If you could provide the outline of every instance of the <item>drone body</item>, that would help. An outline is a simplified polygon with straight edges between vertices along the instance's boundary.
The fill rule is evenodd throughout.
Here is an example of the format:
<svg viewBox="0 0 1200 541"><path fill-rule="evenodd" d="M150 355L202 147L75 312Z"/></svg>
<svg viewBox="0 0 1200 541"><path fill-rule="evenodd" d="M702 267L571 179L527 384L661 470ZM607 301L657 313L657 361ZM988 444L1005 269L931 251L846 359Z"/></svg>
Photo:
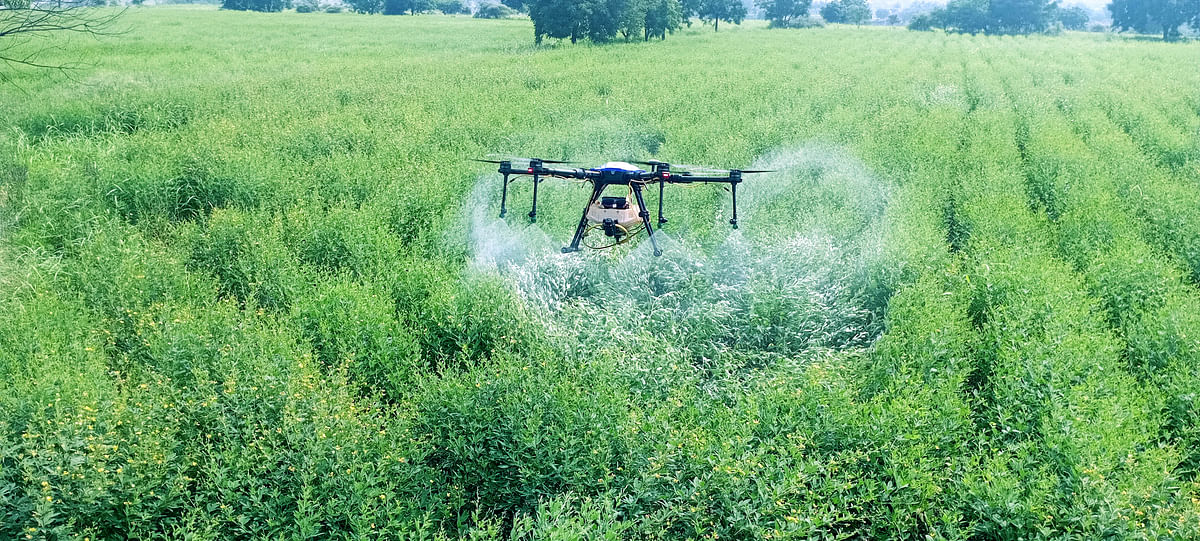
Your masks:
<svg viewBox="0 0 1200 541"><path fill-rule="evenodd" d="M591 183L593 188L570 244L561 250L565 253L577 251L589 231L600 230L612 241L605 245L589 245L597 249L608 248L624 242L642 231L647 232L656 256L661 255L650 220L650 214L643 197L643 188L655 184L659 186L658 213L659 228L668 221L663 214L663 198L665 185L672 184L712 183L728 184L732 195L733 213L730 224L737 229L737 185L742 182L742 174L766 172L758 171L729 170L717 175L698 175L687 171L673 172L670 164L658 161L640 162L650 167L648 171L626 162L608 162L598 167L585 169L554 169L546 165L564 163L549 160L529 159L527 168L513 167L513 160L478 160L500 165L498 171L503 178L500 218L505 217L508 185L511 177L530 175L533 181L533 205L528 215L532 223L536 221L538 186L546 177L582 180ZM604 196L605 189L614 186L627 186L626 196Z"/></svg>

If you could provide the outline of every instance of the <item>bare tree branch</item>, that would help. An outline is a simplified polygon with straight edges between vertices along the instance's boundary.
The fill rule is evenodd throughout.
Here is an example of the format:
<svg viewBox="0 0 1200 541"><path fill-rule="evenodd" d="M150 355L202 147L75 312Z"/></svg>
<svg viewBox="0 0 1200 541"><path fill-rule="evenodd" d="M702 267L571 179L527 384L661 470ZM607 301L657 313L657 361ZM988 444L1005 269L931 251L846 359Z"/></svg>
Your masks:
<svg viewBox="0 0 1200 541"><path fill-rule="evenodd" d="M124 33L114 27L117 21L126 10L101 9L88 5L87 0L52 0L48 1L26 0L0 0L0 63L9 68L0 72L0 82L11 82L13 69L20 67L47 69L63 72L74 69L76 65L65 63L55 63L39 60L48 52L58 47L48 46L32 51L25 51L29 43L48 35L61 33L86 35L94 37L110 36Z"/></svg>

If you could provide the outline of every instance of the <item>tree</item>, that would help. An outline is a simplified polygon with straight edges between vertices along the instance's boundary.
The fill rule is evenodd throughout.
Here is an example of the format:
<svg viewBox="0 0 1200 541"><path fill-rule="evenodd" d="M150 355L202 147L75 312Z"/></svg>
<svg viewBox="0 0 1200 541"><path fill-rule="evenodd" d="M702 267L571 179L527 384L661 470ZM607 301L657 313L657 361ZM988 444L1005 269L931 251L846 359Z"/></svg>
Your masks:
<svg viewBox="0 0 1200 541"><path fill-rule="evenodd" d="M102 36L115 34L113 26L124 11L96 11L83 1L62 0L55 2L33 3L28 0L0 0L0 62L10 67L21 66L66 71L71 69L71 65L59 63L46 63L39 58L39 54L47 50L43 47L29 47L32 43L53 34L68 33ZM6 71L0 71L0 82L7 82L11 79Z"/></svg>
<svg viewBox="0 0 1200 541"><path fill-rule="evenodd" d="M821 16L828 22L834 23L861 24L870 20L871 10L866 0L834 0L822 7L821 12Z"/></svg>
<svg viewBox="0 0 1200 541"><path fill-rule="evenodd" d="M357 13L366 14L373 14L381 12L383 8L383 0L346 0L352 10Z"/></svg>
<svg viewBox="0 0 1200 541"><path fill-rule="evenodd" d="M1066 30L1084 30L1090 18L1088 10L1082 6L1077 5L1069 7L1057 9L1055 14L1056 18Z"/></svg>
<svg viewBox="0 0 1200 541"><path fill-rule="evenodd" d="M586 32L586 11L590 9L590 0L534 0L528 4L530 17L534 25L535 43L541 44L544 37L560 39L570 38L573 44L584 37Z"/></svg>
<svg viewBox="0 0 1200 541"><path fill-rule="evenodd" d="M523 11L528 7L527 3L523 0L501 0L502 4L514 10L519 11Z"/></svg>
<svg viewBox="0 0 1200 541"><path fill-rule="evenodd" d="M434 8L433 0L383 0L383 9L382 11L384 15L400 15L406 12L413 15L425 12L432 11Z"/></svg>
<svg viewBox="0 0 1200 541"><path fill-rule="evenodd" d="M679 0L647 0L645 5L644 34L644 41L656 36L665 41L666 34L680 28L682 24L682 7Z"/></svg>
<svg viewBox="0 0 1200 541"><path fill-rule="evenodd" d="M517 13L514 9L502 4L488 3L479 5L473 16L474 18L487 19L499 19L506 18Z"/></svg>
<svg viewBox="0 0 1200 541"><path fill-rule="evenodd" d="M987 31L989 27L988 0L951 0L944 9L937 10L932 15L933 24L952 32L975 34Z"/></svg>
<svg viewBox="0 0 1200 541"><path fill-rule="evenodd" d="M913 17L907 28L914 31L931 31L935 26L939 26L932 13L924 13Z"/></svg>
<svg viewBox="0 0 1200 541"><path fill-rule="evenodd" d="M1154 31L1161 31L1164 41L1172 41L1180 36L1179 28L1183 25L1187 24L1200 30L1200 0L1114 0L1107 6L1113 17L1113 26L1118 29L1148 33Z"/></svg>
<svg viewBox="0 0 1200 541"><path fill-rule="evenodd" d="M1026 34L1045 31L1053 20L1052 13L1055 6L1048 0L991 0L988 4L988 25L986 32L996 34Z"/></svg>
<svg viewBox="0 0 1200 541"><path fill-rule="evenodd" d="M223 0L221 7L224 9L235 10L244 10L264 12L278 12L284 9L291 7L291 0Z"/></svg>
<svg viewBox="0 0 1200 541"><path fill-rule="evenodd" d="M764 17L771 21L772 26L783 27L787 27L793 20L807 17L811 6L811 0L757 0L756 5L763 10Z"/></svg>
<svg viewBox="0 0 1200 541"><path fill-rule="evenodd" d="M745 18L747 13L745 5L739 0L700 0L698 8L698 14L701 19L706 22L712 22L714 25L714 31L719 31L719 21L724 21L739 25Z"/></svg>
<svg viewBox="0 0 1200 541"><path fill-rule="evenodd" d="M619 32L626 41L643 34L646 20L646 14L649 6L647 0L630 0L628 7L622 14L619 26Z"/></svg>

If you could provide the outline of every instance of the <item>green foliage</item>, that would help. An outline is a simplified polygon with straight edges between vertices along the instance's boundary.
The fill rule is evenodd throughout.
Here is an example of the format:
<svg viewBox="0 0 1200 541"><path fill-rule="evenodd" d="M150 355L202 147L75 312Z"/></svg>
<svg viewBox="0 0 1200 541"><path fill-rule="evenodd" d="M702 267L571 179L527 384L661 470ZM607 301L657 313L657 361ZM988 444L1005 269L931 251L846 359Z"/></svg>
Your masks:
<svg viewBox="0 0 1200 541"><path fill-rule="evenodd" d="M1058 9L1056 4L1041 0L953 0L947 4L945 8L937 9L927 16L919 16L910 23L910 30L927 30L933 27L939 27L951 32L975 34L979 33L996 34L1026 34L1050 31L1053 23L1058 21Z"/></svg>
<svg viewBox="0 0 1200 541"><path fill-rule="evenodd" d="M739 0L698 0L698 4L696 8L696 13L704 22L711 22L714 26L714 31L719 31L719 22L724 21L735 24L739 24L745 19L747 12L745 5Z"/></svg>
<svg viewBox="0 0 1200 541"><path fill-rule="evenodd" d="M244 10L266 12L278 12L291 7L291 0L222 0L221 9L238 10Z"/></svg>
<svg viewBox="0 0 1200 541"><path fill-rule="evenodd" d="M158 7L129 11L132 30L120 42L59 42L64 55L87 57L78 86L38 72L18 75L23 89L0 87L0 539L198 539L593 539L1199 539L1200 211L1195 140L1200 72L1173 69L1194 60L1193 50L1072 33L1050 40L832 27L808 32L767 32L765 21L715 35L693 27L656 46L530 48L528 22L439 17L255 17L212 9ZM645 239L607 252L557 253L579 212L578 185L543 182L536 225L522 220L531 186L510 184L510 217L497 220L499 177L465 159L492 151L592 160L650 158L778 170L738 186L740 230L729 232L727 194L703 186L666 192L665 256L651 257ZM698 3L629 4L643 17L618 21L630 39L647 38L653 13L694 13ZM627 72L668 73L660 85L597 75ZM826 59L796 52L834 50Z"/></svg>
<svg viewBox="0 0 1200 541"><path fill-rule="evenodd" d="M869 4L864 0L836 0L826 4L821 10L821 15L824 20L831 23L860 24L870 21L871 13Z"/></svg>
<svg viewBox="0 0 1200 541"><path fill-rule="evenodd" d="M570 38L572 43L587 38L595 42L604 42L612 40L622 28L623 21L626 31L633 30L627 22L630 17L638 18L637 2L630 0L536 0L529 5L529 14L534 24L535 42L540 44L544 36L559 39Z"/></svg>
<svg viewBox="0 0 1200 541"><path fill-rule="evenodd" d="M387 293L348 281L333 278L318 285L315 292L300 299L295 307L297 325L312 344L315 358L329 367L345 370L353 380L371 390L378 390L394 402L401 399L421 372L419 361L420 349L411 332L396 319L394 305Z"/></svg>
<svg viewBox="0 0 1200 541"><path fill-rule="evenodd" d="M489 3L485 3L478 6L474 14L474 18L491 19L500 19L509 17L517 13L513 9L501 4Z"/></svg>
<svg viewBox="0 0 1200 541"><path fill-rule="evenodd" d="M989 4L989 32L1000 34L1026 34L1045 31L1053 21L1053 12L1055 8L1055 4L1046 0L991 0Z"/></svg>
<svg viewBox="0 0 1200 541"><path fill-rule="evenodd" d="M645 41L652 37L658 37L664 41L667 33L672 33L680 28L683 20L682 7L679 0L643 0L641 4L644 8L644 18L643 23Z"/></svg>
<svg viewBox="0 0 1200 541"><path fill-rule="evenodd" d="M384 0L347 0L347 3L355 13L366 14L371 14L380 13L384 8Z"/></svg>
<svg viewBox="0 0 1200 541"><path fill-rule="evenodd" d="M1056 20L1062 24L1063 28L1068 30L1081 31L1086 30L1090 17L1088 10L1084 7L1079 5L1074 5L1069 7L1055 9L1054 14Z"/></svg>
<svg viewBox="0 0 1200 541"><path fill-rule="evenodd" d="M792 28L796 29L809 28L820 28L826 26L820 17L806 16L805 17L795 18L785 22L770 21L769 28Z"/></svg>
<svg viewBox="0 0 1200 541"><path fill-rule="evenodd" d="M436 8L444 14L451 14L470 13L469 8L460 0L442 0L436 3Z"/></svg>
<svg viewBox="0 0 1200 541"><path fill-rule="evenodd" d="M1113 16L1113 27L1122 30L1131 30L1143 33L1160 32L1165 42L1180 38L1180 26L1189 25L1193 28L1200 29L1200 5L1191 0L1114 0L1106 6Z"/></svg>
<svg viewBox="0 0 1200 541"><path fill-rule="evenodd" d="M907 27L909 30L920 31L931 31L938 24L937 20L933 14L921 14L914 17L910 22Z"/></svg>
<svg viewBox="0 0 1200 541"><path fill-rule="evenodd" d="M382 13L386 15L400 15L406 13L414 15L420 13L431 11L435 8L434 0L383 0L383 4Z"/></svg>
<svg viewBox="0 0 1200 541"><path fill-rule="evenodd" d="M812 0L761 0L755 4L763 10L763 16L770 20L772 28L779 27L785 28L790 27L798 21L807 20Z"/></svg>
<svg viewBox="0 0 1200 541"><path fill-rule="evenodd" d="M264 233L263 228L271 227L260 218L250 217L236 211L215 213L203 232L195 232L188 264L195 272L208 273L218 281L220 295L236 300L247 307L280 310L289 306L301 287L300 273L296 261L276 235Z"/></svg>
<svg viewBox="0 0 1200 541"><path fill-rule="evenodd" d="M943 27L948 31L954 32L974 34L986 32L992 22L989 12L990 3L986 0L951 0L943 10L935 11L931 16L936 25Z"/></svg>

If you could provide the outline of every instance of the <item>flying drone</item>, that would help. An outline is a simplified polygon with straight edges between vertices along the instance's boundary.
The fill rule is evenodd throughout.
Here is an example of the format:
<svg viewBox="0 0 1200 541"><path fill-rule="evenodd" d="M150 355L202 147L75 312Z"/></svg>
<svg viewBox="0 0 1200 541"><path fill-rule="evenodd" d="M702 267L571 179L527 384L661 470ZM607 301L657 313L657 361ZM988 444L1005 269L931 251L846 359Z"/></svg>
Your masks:
<svg viewBox="0 0 1200 541"><path fill-rule="evenodd" d="M625 162L615 161L591 168L560 169L547 166L571 162L530 158L526 159L483 160L476 161L498 164L503 181L499 217L504 218L507 213L506 205L508 184L523 176L531 176L533 181L532 208L528 215L531 222L536 222L538 186L547 177L569 179L592 183L592 191L569 246L561 248L563 253L579 252L581 242L592 249L606 249L624 243L643 231L648 234L655 256L661 256L662 252L656 241L647 206L643 198L643 188L657 184L659 189L658 208L658 227L668 222L663 213L664 190L666 185L681 185L699 183L727 184L732 198L732 217L728 222L736 229L738 225L737 210L737 188L744 174L766 173L770 170L716 170L677 165L674 171L671 164L657 160ZM614 186L626 186L627 190L623 196L604 196L605 189ZM605 239L595 243L584 242L587 235L597 230L602 231ZM514 168L514 163L526 166ZM650 169L643 169L634 164L645 166Z"/></svg>

